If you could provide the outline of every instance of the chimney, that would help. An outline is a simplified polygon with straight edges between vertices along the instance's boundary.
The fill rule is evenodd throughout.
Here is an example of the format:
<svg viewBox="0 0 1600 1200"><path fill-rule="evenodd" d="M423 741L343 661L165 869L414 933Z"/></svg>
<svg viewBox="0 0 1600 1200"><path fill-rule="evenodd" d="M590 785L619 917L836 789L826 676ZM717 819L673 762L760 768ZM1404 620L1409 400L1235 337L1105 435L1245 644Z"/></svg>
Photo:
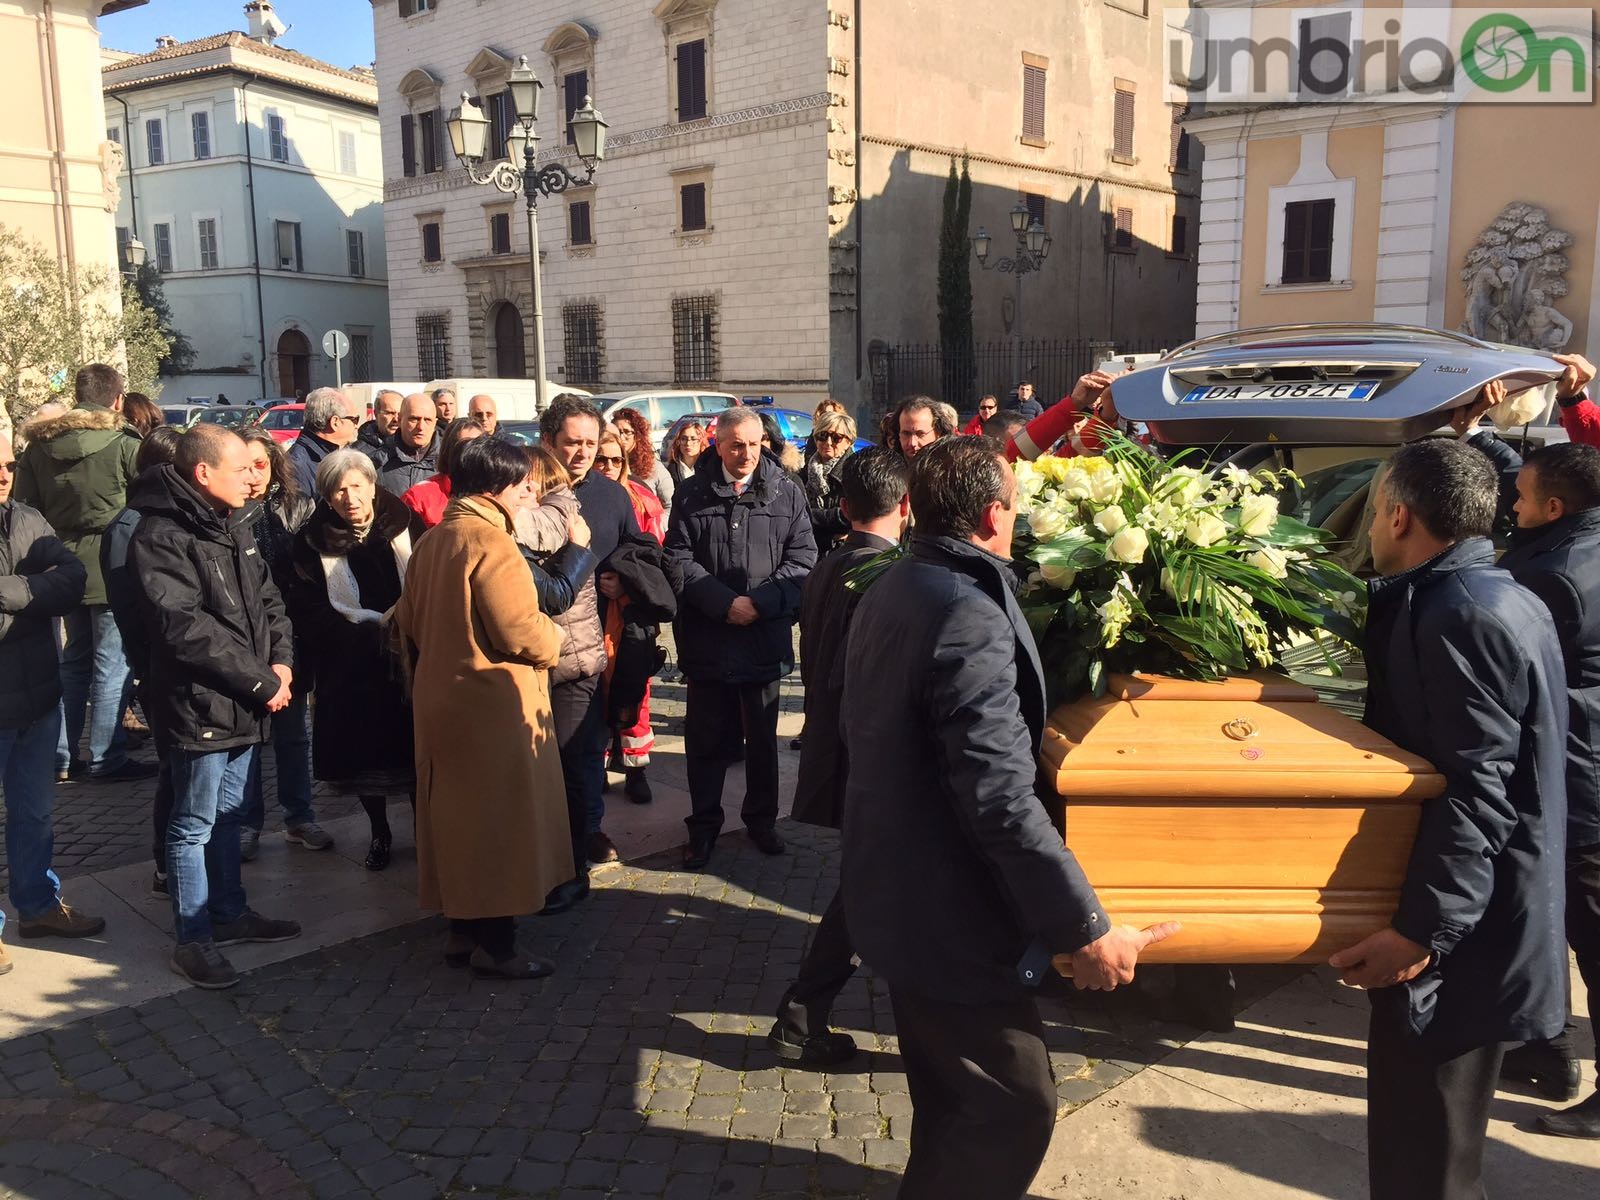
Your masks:
<svg viewBox="0 0 1600 1200"><path fill-rule="evenodd" d="M276 15L270 0L252 0L243 7L248 20L248 37L269 46L275 44L275 40L286 32L287 28Z"/></svg>
<svg viewBox="0 0 1600 1200"><path fill-rule="evenodd" d="M161 35L156 38L156 46L157 50L163 50L175 47L177 43L175 38L170 35Z"/></svg>

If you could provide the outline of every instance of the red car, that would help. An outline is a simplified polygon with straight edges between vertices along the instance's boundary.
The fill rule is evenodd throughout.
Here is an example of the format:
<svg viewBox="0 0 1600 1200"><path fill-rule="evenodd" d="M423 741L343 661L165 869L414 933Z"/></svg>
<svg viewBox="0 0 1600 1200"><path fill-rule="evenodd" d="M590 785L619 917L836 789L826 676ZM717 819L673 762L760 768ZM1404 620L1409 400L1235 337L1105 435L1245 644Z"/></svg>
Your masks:
<svg viewBox="0 0 1600 1200"><path fill-rule="evenodd" d="M276 406L265 411L259 422L259 427L267 431L278 443L286 446L296 440L303 428L305 404L301 403L290 403Z"/></svg>

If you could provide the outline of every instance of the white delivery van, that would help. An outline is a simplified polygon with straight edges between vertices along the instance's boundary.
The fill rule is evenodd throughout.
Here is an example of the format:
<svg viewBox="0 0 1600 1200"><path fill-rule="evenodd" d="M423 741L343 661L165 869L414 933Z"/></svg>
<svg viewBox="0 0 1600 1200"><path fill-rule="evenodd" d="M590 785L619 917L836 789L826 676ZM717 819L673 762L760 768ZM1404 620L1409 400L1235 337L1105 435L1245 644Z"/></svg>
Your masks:
<svg viewBox="0 0 1600 1200"><path fill-rule="evenodd" d="M495 399L499 419L509 421L532 421L538 418L537 383L532 379L461 378L434 379L417 389L430 394L441 388L447 388L456 394L458 415L464 415L472 395L487 394ZM563 392L588 397L592 394L583 389L546 380L547 396L552 400Z"/></svg>
<svg viewBox="0 0 1600 1200"><path fill-rule="evenodd" d="M407 381L375 381L377 382L347 383L341 389L348 399L355 401L364 419L370 419L373 412L374 398L383 391L397 391L402 397L422 390L422 383Z"/></svg>

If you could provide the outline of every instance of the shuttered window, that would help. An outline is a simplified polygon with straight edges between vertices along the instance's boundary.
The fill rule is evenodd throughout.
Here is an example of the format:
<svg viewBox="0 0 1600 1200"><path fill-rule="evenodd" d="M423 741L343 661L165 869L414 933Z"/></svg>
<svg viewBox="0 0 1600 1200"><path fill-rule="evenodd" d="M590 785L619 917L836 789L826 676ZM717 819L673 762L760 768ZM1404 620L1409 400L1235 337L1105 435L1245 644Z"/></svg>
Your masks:
<svg viewBox="0 0 1600 1200"><path fill-rule="evenodd" d="M400 139L402 154L402 170L405 177L414 177L417 173L417 164L415 142L415 124L413 116L408 113L400 117Z"/></svg>
<svg viewBox="0 0 1600 1200"><path fill-rule="evenodd" d="M507 156L506 142L514 120L514 113L510 91L506 89L485 97L482 103L489 121L488 143L485 156L490 159L501 159Z"/></svg>
<svg viewBox="0 0 1600 1200"><path fill-rule="evenodd" d="M706 184L701 182L683 185L680 189L681 213L681 230L685 232L703 230L707 227L706 206Z"/></svg>
<svg viewBox="0 0 1600 1200"><path fill-rule="evenodd" d="M676 120L681 123L704 118L708 114L707 81L707 46L704 39L682 42L676 47L677 111Z"/></svg>
<svg viewBox="0 0 1600 1200"><path fill-rule="evenodd" d="M421 145L421 158L422 172L426 175L444 170L443 127L442 112L438 109L422 112L418 118L418 134Z"/></svg>
<svg viewBox="0 0 1600 1200"><path fill-rule="evenodd" d="M512 253L511 239L510 214L505 212L492 214L490 218L491 246L491 253L499 255Z"/></svg>
<svg viewBox="0 0 1600 1200"><path fill-rule="evenodd" d="M1187 229L1186 216L1176 213L1172 218L1170 248L1170 253L1175 256L1183 256L1187 254Z"/></svg>
<svg viewBox="0 0 1600 1200"><path fill-rule="evenodd" d="M1133 223L1133 212L1131 208L1120 207L1115 210L1113 244L1114 248L1121 250L1132 250L1134 246Z"/></svg>
<svg viewBox="0 0 1600 1200"><path fill-rule="evenodd" d="M1132 159L1134 154L1134 132L1135 92L1119 89L1115 93L1113 144L1113 156L1120 159Z"/></svg>
<svg viewBox="0 0 1600 1200"><path fill-rule="evenodd" d="M210 159L211 155L211 144L208 113L203 111L191 113L191 127L194 156L196 160Z"/></svg>
<svg viewBox="0 0 1600 1200"><path fill-rule="evenodd" d="M1025 65L1023 69L1023 106L1022 137L1030 139L1043 140L1045 136L1046 73L1042 67Z"/></svg>
<svg viewBox="0 0 1600 1200"><path fill-rule="evenodd" d="M563 95L565 141L567 145L576 144L571 123L572 116L582 108L589 94L588 70L584 69L567 73L562 80Z"/></svg>
<svg viewBox="0 0 1600 1200"><path fill-rule="evenodd" d="M569 240L572 245L588 245L592 243L591 210L590 201L572 201L569 206Z"/></svg>
<svg viewBox="0 0 1600 1200"><path fill-rule="evenodd" d="M1036 222L1045 227L1046 198L1041 195L1029 194L1024 197L1029 215L1029 226Z"/></svg>
<svg viewBox="0 0 1600 1200"><path fill-rule="evenodd" d="M1288 284L1330 282L1335 200L1331 198L1285 204L1282 282Z"/></svg>
<svg viewBox="0 0 1600 1200"><path fill-rule="evenodd" d="M432 263L441 262L443 258L442 249L442 232L440 224L436 222L427 222L422 227L423 258L425 262Z"/></svg>
<svg viewBox="0 0 1600 1200"><path fill-rule="evenodd" d="M1172 114L1171 142L1169 159L1170 169L1176 171L1184 171L1189 169L1190 161L1190 138L1183 128L1182 122L1187 113L1187 106L1173 106Z"/></svg>

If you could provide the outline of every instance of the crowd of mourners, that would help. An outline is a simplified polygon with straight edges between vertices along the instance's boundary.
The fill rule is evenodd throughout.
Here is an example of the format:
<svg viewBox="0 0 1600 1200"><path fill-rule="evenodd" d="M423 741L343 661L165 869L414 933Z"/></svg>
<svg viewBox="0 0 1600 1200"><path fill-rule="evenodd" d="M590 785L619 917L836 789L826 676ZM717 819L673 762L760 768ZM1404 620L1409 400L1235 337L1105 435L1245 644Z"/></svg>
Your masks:
<svg viewBox="0 0 1600 1200"><path fill-rule="evenodd" d="M650 681L664 673L669 622L686 691L687 870L704 870L716 854L728 767L743 762L742 826L759 852L779 856L779 683L794 670L797 623L806 702L794 817L843 830L841 881L767 1039L786 1062L833 1070L858 1053L852 1037L829 1028L832 1005L862 959L887 983L916 1113L903 1196L1022 1196L1046 1148L1056 1103L1032 989L1053 957L1070 957L1076 987L1109 989L1131 980L1140 952L1179 928L1114 926L1033 789L1046 690L1011 559L1018 458L1094 452L1119 425L1109 376L1093 371L1048 409L1022 384L1010 409L985 395L969 422L940 400L914 396L887 415L869 448L841 404L823 402L803 454L761 408L741 406L680 427L658 458L645 415L564 393L541 414L536 445L500 432L492 398L380 393L368 420L338 388L307 396L304 431L287 451L264 431L134 425L119 372L97 363L76 372L74 407L30 422L22 456L0 438L0 747L11 898L22 937L95 937L106 922L65 905L50 859L53 786L154 776L152 885L174 912L173 970L203 989L238 984L226 947L296 938L301 927L250 907L240 867L256 855L267 807L260 754L270 743L287 841L312 852L333 846L313 807L314 783L358 799L370 822L365 867L381 872L393 855L389 802L404 797L415 823L420 902L450 921L443 959L491 978L534 980L555 970L519 937L518 916L567 912L589 896L589 869L619 857L605 826L608 767L629 803L652 804ZM1515 1074L1564 1099L1578 1095L1561 918L1592 996L1600 989L1600 454L1600 414L1586 393L1595 368L1570 355L1558 391L1571 442L1521 457L1476 424L1503 388L1454 414L1462 436L1402 447L1373 483L1369 725L1439 765L1449 790L1428 804L1394 926L1334 957L1347 982L1372 989L1373 1195L1473 1195L1495 1079ZM1600 1098L1543 1118L1550 1132L1600 1137ZM128 757L134 700L157 752L155 767ZM851 585L854 568L898 546L904 553L867 588ZM1488 536L1498 515L1520 527L1499 568Z"/></svg>

